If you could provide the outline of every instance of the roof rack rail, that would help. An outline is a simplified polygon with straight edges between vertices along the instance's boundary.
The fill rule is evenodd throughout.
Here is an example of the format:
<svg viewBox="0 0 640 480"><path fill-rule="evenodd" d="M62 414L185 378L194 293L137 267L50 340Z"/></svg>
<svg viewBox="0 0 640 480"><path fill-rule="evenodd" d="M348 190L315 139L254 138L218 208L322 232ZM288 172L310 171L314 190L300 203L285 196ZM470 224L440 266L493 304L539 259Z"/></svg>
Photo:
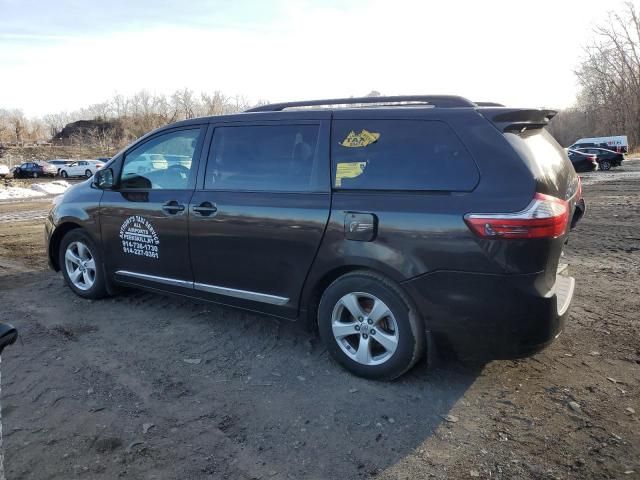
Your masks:
<svg viewBox="0 0 640 480"><path fill-rule="evenodd" d="M505 105L499 103L493 102L475 102L478 107L505 107Z"/></svg>
<svg viewBox="0 0 640 480"><path fill-rule="evenodd" d="M359 97L319 100L286 102L263 105L246 110L246 112L272 112L281 111L289 108L318 106L341 105L366 104L391 104L396 103L411 102L415 104L424 104L442 108L465 107L476 107L474 103L464 97L449 95L413 95L409 96L389 96L367 97Z"/></svg>

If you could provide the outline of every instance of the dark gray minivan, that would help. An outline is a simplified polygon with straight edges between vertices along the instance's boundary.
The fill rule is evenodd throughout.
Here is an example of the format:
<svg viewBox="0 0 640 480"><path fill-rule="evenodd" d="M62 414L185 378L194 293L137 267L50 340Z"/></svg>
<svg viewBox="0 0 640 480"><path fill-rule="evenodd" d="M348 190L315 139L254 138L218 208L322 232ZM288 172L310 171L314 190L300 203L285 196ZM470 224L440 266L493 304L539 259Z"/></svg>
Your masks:
<svg viewBox="0 0 640 480"><path fill-rule="evenodd" d="M408 96L342 99L265 105L240 114L186 120L152 131L119 153L91 179L72 187L55 202L46 222L50 266L61 271L70 288L84 299L115 294L120 284L192 297L316 325L331 355L348 370L367 378L392 379L406 372L431 347L443 342L461 354L503 359L528 355L548 345L562 331L574 290L574 280L559 262L569 231L585 211L579 179L563 150L544 128L554 111L484 106L456 96Z"/></svg>

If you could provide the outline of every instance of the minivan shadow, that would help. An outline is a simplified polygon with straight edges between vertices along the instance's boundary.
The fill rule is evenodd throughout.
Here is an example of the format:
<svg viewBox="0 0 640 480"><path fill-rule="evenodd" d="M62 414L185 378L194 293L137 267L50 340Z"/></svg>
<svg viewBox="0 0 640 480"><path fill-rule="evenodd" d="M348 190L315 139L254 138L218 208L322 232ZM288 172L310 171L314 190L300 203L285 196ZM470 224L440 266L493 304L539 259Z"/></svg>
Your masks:
<svg viewBox="0 0 640 480"><path fill-rule="evenodd" d="M315 333L310 333L301 325L215 305L193 303L188 307L179 300L144 293L143 298L152 303L160 298L176 311L171 320L153 319L150 324L163 322L163 328L181 330L180 340L174 345L187 356L202 359L204 371L215 383L189 378L190 394L203 400L213 396L224 402L217 416L234 419L231 426L224 424L226 434L240 441L244 448L251 448L268 465L262 473L267 476L268 471L286 472L293 478L351 478L374 474L391 466L418 449L446 420L448 414L477 378L484 366L441 359L432 370L424 359L405 375L393 382L379 382L362 379L346 372L331 359ZM184 366L165 365L169 381L184 381ZM184 315L196 305L203 309L202 314L195 316ZM164 342L155 335L152 343Z"/></svg>

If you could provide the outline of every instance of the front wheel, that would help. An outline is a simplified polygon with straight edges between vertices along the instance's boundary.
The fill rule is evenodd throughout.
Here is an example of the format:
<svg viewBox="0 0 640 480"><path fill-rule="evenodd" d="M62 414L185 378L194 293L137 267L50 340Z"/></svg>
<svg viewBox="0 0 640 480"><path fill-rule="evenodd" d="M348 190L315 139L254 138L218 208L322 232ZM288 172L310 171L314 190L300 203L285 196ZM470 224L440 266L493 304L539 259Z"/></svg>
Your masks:
<svg viewBox="0 0 640 480"><path fill-rule="evenodd" d="M68 177L68 173L64 170L60 172L60 176L63 178L67 178Z"/></svg>
<svg viewBox="0 0 640 480"><path fill-rule="evenodd" d="M74 229L65 235L60 243L59 262L65 281L75 294L88 299L98 299L107 295L105 276L100 252L88 234L80 229Z"/></svg>
<svg viewBox="0 0 640 480"><path fill-rule="evenodd" d="M381 276L374 273L362 271L347 274L337 279L327 288L322 296L318 310L318 324L320 334L331 356L346 369L359 376L372 379L391 380L400 376L410 369L423 355L426 341L426 335L423 323L407 297L396 284Z"/></svg>
<svg viewBox="0 0 640 480"><path fill-rule="evenodd" d="M599 164L600 170L606 171L610 170L611 166L610 162L607 160L602 160Z"/></svg>

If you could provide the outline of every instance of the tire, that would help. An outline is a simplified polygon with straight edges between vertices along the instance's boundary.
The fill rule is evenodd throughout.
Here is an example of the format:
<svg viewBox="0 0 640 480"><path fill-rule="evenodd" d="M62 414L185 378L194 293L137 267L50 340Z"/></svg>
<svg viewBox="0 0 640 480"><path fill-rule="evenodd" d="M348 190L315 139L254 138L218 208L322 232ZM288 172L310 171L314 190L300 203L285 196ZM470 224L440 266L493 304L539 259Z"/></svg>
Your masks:
<svg viewBox="0 0 640 480"><path fill-rule="evenodd" d="M98 299L107 296L107 292L105 276L101 253L89 235L83 229L75 229L70 231L61 239L59 253L59 264L65 281L72 291L82 298L91 299ZM71 279L72 272L80 272L76 280ZM77 260L81 260L85 263L82 268ZM68 250L72 254L71 258L67 258ZM93 259L93 264L89 261Z"/></svg>
<svg viewBox="0 0 640 480"><path fill-rule="evenodd" d="M60 172L60 176L63 178L68 178L68 173L64 170Z"/></svg>
<svg viewBox="0 0 640 480"><path fill-rule="evenodd" d="M37 179L39 175L38 172L34 172L33 171L32 176L35 180L36 177Z"/></svg>
<svg viewBox="0 0 640 480"><path fill-rule="evenodd" d="M424 354L426 339L426 332L422 321L406 294L395 283L384 277L373 272L357 271L342 276L329 285L322 295L318 310L318 321L319 333L331 356L348 371L365 378L380 380L392 380L407 372ZM376 315L377 319L367 318L375 310L387 313ZM353 315L354 310L362 315ZM353 303L354 297L358 303Z"/></svg>
<svg viewBox="0 0 640 480"><path fill-rule="evenodd" d="M87 178L89 178L94 174L90 171L92 170L87 169L85 172L85 177Z"/></svg>
<svg viewBox="0 0 640 480"><path fill-rule="evenodd" d="M611 166L610 162L607 160L601 160L599 164L600 170L606 171L610 170Z"/></svg>

